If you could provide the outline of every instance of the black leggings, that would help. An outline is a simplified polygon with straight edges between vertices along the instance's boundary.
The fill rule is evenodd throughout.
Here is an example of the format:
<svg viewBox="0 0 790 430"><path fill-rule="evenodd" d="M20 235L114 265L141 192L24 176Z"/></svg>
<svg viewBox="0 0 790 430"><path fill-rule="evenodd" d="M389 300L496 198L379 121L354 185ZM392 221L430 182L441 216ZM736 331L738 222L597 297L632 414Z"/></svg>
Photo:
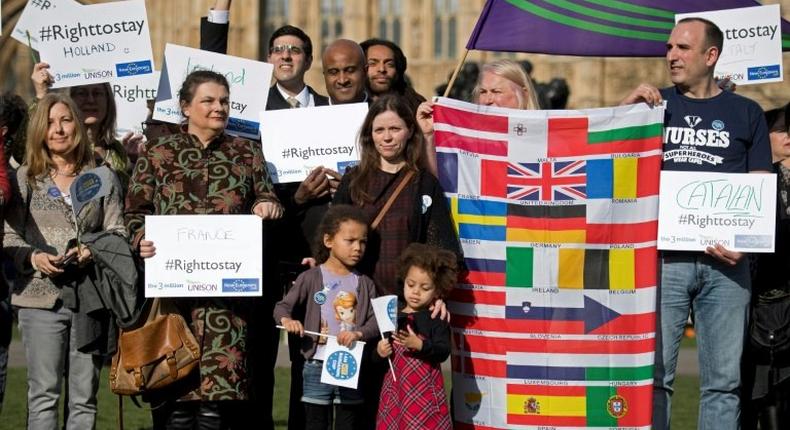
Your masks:
<svg viewBox="0 0 790 430"><path fill-rule="evenodd" d="M311 430L332 430L355 430L359 429L362 409L362 405L334 405L334 428L332 425L333 405L319 405L304 403L305 411L305 428Z"/></svg>
<svg viewBox="0 0 790 430"><path fill-rule="evenodd" d="M152 410L153 426L154 430L225 430L249 428L250 421L246 419L245 413L249 412L249 404L245 401L216 401L212 402L184 401L178 402L172 401Z"/></svg>

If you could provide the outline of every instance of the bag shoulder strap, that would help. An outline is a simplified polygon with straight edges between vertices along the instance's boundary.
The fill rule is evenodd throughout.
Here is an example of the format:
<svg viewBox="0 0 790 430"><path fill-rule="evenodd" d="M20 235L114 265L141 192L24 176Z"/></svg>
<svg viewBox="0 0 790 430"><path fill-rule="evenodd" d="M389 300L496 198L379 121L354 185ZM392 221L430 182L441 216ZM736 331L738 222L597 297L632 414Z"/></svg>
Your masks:
<svg viewBox="0 0 790 430"><path fill-rule="evenodd" d="M410 180L414 175L415 172L412 170L407 172L393 192L388 199L374 220L371 224L371 229L375 230L382 220L398 196L406 186Z"/></svg>

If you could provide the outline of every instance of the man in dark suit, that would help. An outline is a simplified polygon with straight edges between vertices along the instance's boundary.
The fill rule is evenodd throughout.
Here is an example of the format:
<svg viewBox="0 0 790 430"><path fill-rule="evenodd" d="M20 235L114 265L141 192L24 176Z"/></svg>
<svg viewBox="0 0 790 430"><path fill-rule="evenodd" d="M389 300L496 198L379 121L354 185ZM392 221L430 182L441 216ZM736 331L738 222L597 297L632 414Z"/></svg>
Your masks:
<svg viewBox="0 0 790 430"><path fill-rule="evenodd" d="M267 61L274 65L273 75L276 81L275 85L270 88L267 104L267 110L285 109L295 107L323 106L329 104L328 98L317 93L310 87L305 84L304 76L311 66L313 57L312 43L309 37L299 28L290 25L286 25L276 30L269 39L268 54Z"/></svg>
<svg viewBox="0 0 790 430"><path fill-rule="evenodd" d="M271 308L306 266L301 263L303 259L312 255L311 246L317 228L331 200L331 195L339 183L340 175L332 170L318 167L301 183L276 184L274 190L285 207L285 217L275 222L267 223L264 229L264 273L278 276L266 276L268 298L263 299L259 322L250 325L250 367L252 378L253 404L251 410L257 427L267 429L273 427L271 414L275 367L280 334L274 326ZM299 28L286 24L275 31L269 39L267 62L272 64L275 83L269 90L266 110L274 110L328 105L330 100L306 84L303 78L313 62L313 49L311 39ZM201 49L226 54L231 0L217 0L209 15L201 20ZM301 430L305 429L302 397L302 371L304 360L299 348L300 340L297 336L289 336L289 353L291 361L291 388L288 423L289 430Z"/></svg>

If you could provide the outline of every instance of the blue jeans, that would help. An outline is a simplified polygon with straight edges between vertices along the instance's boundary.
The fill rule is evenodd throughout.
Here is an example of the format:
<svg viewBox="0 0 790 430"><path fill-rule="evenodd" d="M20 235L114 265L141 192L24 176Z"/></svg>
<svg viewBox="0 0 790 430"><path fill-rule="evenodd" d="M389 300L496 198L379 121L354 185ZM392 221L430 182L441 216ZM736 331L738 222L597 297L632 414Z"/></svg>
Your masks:
<svg viewBox="0 0 790 430"><path fill-rule="evenodd" d="M657 348L654 383L653 425L655 429L669 429L672 388L675 377L680 342L690 309L693 309L700 370L700 397L698 429L711 429L722 430L739 428L740 412L739 392L740 386L740 363L747 326L751 284L747 258L742 259L736 266L728 266L703 253L679 252L664 252L661 257L661 282L659 290Z"/></svg>
<svg viewBox="0 0 790 430"><path fill-rule="evenodd" d="M313 360L307 360L304 365L303 376L303 393L302 402L317 405L329 405L333 404L354 405L359 405L365 403L360 390L326 384L320 382L323 364L323 361Z"/></svg>
<svg viewBox="0 0 790 430"><path fill-rule="evenodd" d="M66 429L83 430L95 428L98 384L102 362L101 357L78 352L73 343L75 332L71 311L61 307L53 310L26 308L19 308L18 317L27 363L28 403L28 428L39 430L56 430L58 421L58 402L65 373L67 383L66 398L67 411L65 419Z"/></svg>

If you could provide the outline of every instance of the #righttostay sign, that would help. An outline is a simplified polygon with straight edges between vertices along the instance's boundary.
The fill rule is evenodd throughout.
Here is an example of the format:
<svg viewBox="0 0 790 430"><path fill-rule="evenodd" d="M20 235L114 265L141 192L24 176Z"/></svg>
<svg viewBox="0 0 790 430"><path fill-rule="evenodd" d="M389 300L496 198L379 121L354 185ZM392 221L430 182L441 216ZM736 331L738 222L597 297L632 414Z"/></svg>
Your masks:
<svg viewBox="0 0 790 430"><path fill-rule="evenodd" d="M165 60L162 68L153 118L159 120L176 124L181 123L183 119L178 99L178 92L187 75L196 70L209 70L225 75L230 87L230 112L226 131L230 134L256 139L259 134L259 112L265 110L273 70L273 66L268 63L181 46L168 43L165 48Z"/></svg>
<svg viewBox="0 0 790 430"><path fill-rule="evenodd" d="M681 14L675 16L676 21L684 18L697 17L710 20L720 28L724 35L724 45L713 74L718 79L728 78L737 85L745 85L783 81L782 40L780 9L778 4L742 8Z"/></svg>
<svg viewBox="0 0 790 430"><path fill-rule="evenodd" d="M729 250L743 252L774 252L774 243L776 212L776 174L732 174L705 172L662 171L659 203L658 250L703 251L707 248L720 244Z"/></svg>
<svg viewBox="0 0 790 430"><path fill-rule="evenodd" d="M25 10L26 24L24 29L15 29L14 37L27 43L27 33L31 35L30 44L36 38L33 48L38 50L42 61L49 63L50 73L54 78L53 88L59 88L105 82L124 78L151 74L154 70L148 22L144 0L130 0L82 6L63 0L45 10L45 2L30 2Z"/></svg>

